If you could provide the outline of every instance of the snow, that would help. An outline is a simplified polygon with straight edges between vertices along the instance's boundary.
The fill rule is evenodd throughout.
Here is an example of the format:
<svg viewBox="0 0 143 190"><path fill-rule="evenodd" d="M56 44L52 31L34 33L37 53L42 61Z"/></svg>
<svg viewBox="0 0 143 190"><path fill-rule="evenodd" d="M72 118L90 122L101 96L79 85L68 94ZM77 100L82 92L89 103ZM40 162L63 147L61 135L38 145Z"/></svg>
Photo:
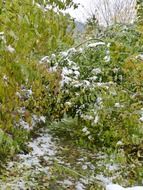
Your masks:
<svg viewBox="0 0 143 190"><path fill-rule="evenodd" d="M84 134L88 136L90 134L90 130L89 132L87 127L84 127L82 130L83 133L86 133Z"/></svg>
<svg viewBox="0 0 143 190"><path fill-rule="evenodd" d="M24 170L23 171L23 172L27 171L29 173L25 173L23 176L13 179L13 178L6 184L5 182L0 184L0 188L3 189L9 186L14 188L11 189L27 189L27 188L26 184L30 185L34 185L35 181L25 181L25 176L29 175L29 174L33 176L38 175L42 172L50 177L51 176L49 164L53 164L52 160L54 160L58 162L58 164L63 164L68 166L71 164L69 163L65 163L61 158L63 157L57 157L57 147L55 143L55 142L50 134L48 134L48 130L46 131L41 131L41 135L39 137L28 143L28 147L29 147L31 151L27 154L19 154L18 157L18 162L11 162L9 163L7 168L12 172L15 167L20 171ZM85 190L87 185L89 184L89 180L93 181L93 180L102 182L102 183L106 190L143 190L143 187L135 187L125 188L117 184L112 184L112 180L116 178L112 177L105 177L104 175L100 174L95 177L91 175L90 178L82 178L78 180L80 181L73 181L72 178L67 178L63 180L60 184L64 186L65 187L75 186L75 190ZM78 163L81 165L83 171L84 170L85 171L90 168L94 171L96 167L89 161L88 163L87 157L80 157L82 158L77 158ZM109 171L118 170L118 166L119 165L111 163L113 164L106 164L106 165L109 170ZM98 152L97 156L101 159L101 158L106 159L105 154L104 156L100 153ZM46 167L41 165L41 157L44 161L44 163L48 164ZM83 131L83 132L87 132L89 128L85 127L84 126ZM35 116L35 117L39 119L39 118ZM34 172L33 170L34 167Z"/></svg>
<svg viewBox="0 0 143 190"><path fill-rule="evenodd" d="M68 56L68 52L61 52L61 56L63 57L67 57Z"/></svg>
<svg viewBox="0 0 143 190"><path fill-rule="evenodd" d="M40 61L39 63L48 62L49 62L49 56L44 56Z"/></svg>
<svg viewBox="0 0 143 190"><path fill-rule="evenodd" d="M93 124L97 124L99 120L99 116L97 115L96 115L94 120L93 123Z"/></svg>
<svg viewBox="0 0 143 190"><path fill-rule="evenodd" d="M79 50L79 53L82 53L83 52L83 48L79 48L78 52Z"/></svg>
<svg viewBox="0 0 143 190"><path fill-rule="evenodd" d="M31 89L28 89L28 91L25 87L21 87L24 88L20 91L23 93L24 93L25 98L30 98L31 97L33 93Z"/></svg>
<svg viewBox="0 0 143 190"><path fill-rule="evenodd" d="M75 65L73 65L72 68L74 70L79 70L79 67ZM72 63L73 63L73 62L72 61Z"/></svg>
<svg viewBox="0 0 143 190"><path fill-rule="evenodd" d="M21 99L22 98L20 93L18 92L16 92L16 96L20 98Z"/></svg>
<svg viewBox="0 0 143 190"><path fill-rule="evenodd" d="M83 170L87 170L88 166L87 165L83 165L82 168Z"/></svg>
<svg viewBox="0 0 143 190"><path fill-rule="evenodd" d="M14 53L15 51L15 49L10 45L9 44L6 48L7 51L11 53Z"/></svg>
<svg viewBox="0 0 143 190"><path fill-rule="evenodd" d="M119 70L120 69L115 67L113 70L114 73L118 73Z"/></svg>
<svg viewBox="0 0 143 190"><path fill-rule="evenodd" d="M7 76L5 74L3 77L3 80L8 80Z"/></svg>
<svg viewBox="0 0 143 190"><path fill-rule="evenodd" d="M142 116L139 120L142 122L143 122L143 118Z"/></svg>
<svg viewBox="0 0 143 190"><path fill-rule="evenodd" d="M82 118L85 120L89 120L90 121L94 119L94 117L90 115L86 115L82 114L81 117Z"/></svg>
<svg viewBox="0 0 143 190"><path fill-rule="evenodd" d="M94 48L101 45L105 45L105 43L103 42L95 42L97 43L92 43L87 46L89 48Z"/></svg>
<svg viewBox="0 0 143 190"><path fill-rule="evenodd" d="M65 102L65 106L70 106L68 107L72 106L72 103L71 102Z"/></svg>
<svg viewBox="0 0 143 190"><path fill-rule="evenodd" d="M138 186L132 187L124 188L119 185L115 184L110 184L106 186L106 190L143 190L143 186L141 187L142 186Z"/></svg>
<svg viewBox="0 0 143 190"><path fill-rule="evenodd" d="M107 169L110 171L115 171L119 170L119 166L116 164L112 164L114 165L108 164L110 165L105 166L109 168Z"/></svg>
<svg viewBox="0 0 143 190"><path fill-rule="evenodd" d="M63 76L63 78L61 82L61 86L62 88L65 84L69 84L72 80L70 77L64 76Z"/></svg>
<svg viewBox="0 0 143 190"><path fill-rule="evenodd" d="M28 91L27 89L27 96L31 96L33 92L32 91L30 88Z"/></svg>
<svg viewBox="0 0 143 190"><path fill-rule="evenodd" d="M118 101L117 104L116 102L114 106L117 108L123 108L125 106L121 105Z"/></svg>
<svg viewBox="0 0 143 190"><path fill-rule="evenodd" d="M4 32L0 32L0 36L3 36L4 34Z"/></svg>
<svg viewBox="0 0 143 190"><path fill-rule="evenodd" d="M76 190L84 190L85 188L83 184L79 182L78 181L75 187Z"/></svg>
<svg viewBox="0 0 143 190"><path fill-rule="evenodd" d="M102 104L102 98L101 97L97 97L96 101L98 105L99 103L99 105Z"/></svg>
<svg viewBox="0 0 143 190"><path fill-rule="evenodd" d="M29 124L22 119L20 119L19 124L22 128L23 126L23 129L28 130L29 132L30 128Z"/></svg>
<svg viewBox="0 0 143 190"><path fill-rule="evenodd" d="M104 57L104 61L106 62L110 62L111 58L110 55L108 55Z"/></svg>
<svg viewBox="0 0 143 190"><path fill-rule="evenodd" d="M40 116L39 121L40 121L44 123L46 122L46 117L44 116Z"/></svg>
<svg viewBox="0 0 143 190"><path fill-rule="evenodd" d="M71 180L65 179L63 183L64 185L68 186L72 186L73 184L73 182L69 181Z"/></svg>
<svg viewBox="0 0 143 190"><path fill-rule="evenodd" d="M119 185L115 184L111 184L106 186L106 190L124 190L124 188Z"/></svg>
<svg viewBox="0 0 143 190"><path fill-rule="evenodd" d="M7 166L8 171L13 171L17 171L16 176L9 176L7 180L8 181L4 181L0 180L0 189L12 189L17 190L22 189L20 190L33 189L37 189L34 187L36 183L36 178L34 178L42 172L44 174L49 177L51 174L49 168L49 166L43 166L41 162L41 156L47 164L49 164L54 157L56 153L56 148L55 144L52 140L52 138L48 133L47 131L41 131L41 135L39 137L28 143L28 147L29 147L31 151L27 154L22 153L17 155L17 160L9 162ZM29 187L31 188L27 188L27 184Z"/></svg>
<svg viewBox="0 0 143 190"><path fill-rule="evenodd" d="M123 142L122 141L118 141L116 145L118 146L122 146L123 144Z"/></svg>
<svg viewBox="0 0 143 190"><path fill-rule="evenodd" d="M99 78L96 76L92 76L94 77L90 77L89 80L93 81L93 82L97 80Z"/></svg>
<svg viewBox="0 0 143 190"><path fill-rule="evenodd" d="M4 43L5 44L6 44L6 40L4 34L4 32L0 32L0 38Z"/></svg>
<svg viewBox="0 0 143 190"><path fill-rule="evenodd" d="M56 72L57 70L57 65L54 66L49 68L49 72Z"/></svg>
<svg viewBox="0 0 143 190"><path fill-rule="evenodd" d="M142 62L143 58L143 54L141 54L136 57L136 58L141 60Z"/></svg>
<svg viewBox="0 0 143 190"><path fill-rule="evenodd" d="M90 82L87 80L83 80L84 85L85 87L89 87L90 86Z"/></svg>
<svg viewBox="0 0 143 190"><path fill-rule="evenodd" d="M143 190L143 185L142 187L140 186L135 186L137 187L126 188L126 190Z"/></svg>
<svg viewBox="0 0 143 190"><path fill-rule="evenodd" d="M139 120L142 122L143 122L143 107L140 112L141 116Z"/></svg>
<svg viewBox="0 0 143 190"><path fill-rule="evenodd" d="M112 181L112 180L106 177L101 174L100 175L96 175L96 179L99 181L101 181L106 187L106 184L108 188L108 183L109 185ZM105 189L108 190L113 190L111 189Z"/></svg>
<svg viewBox="0 0 143 190"><path fill-rule="evenodd" d="M64 67L62 71L62 75L64 75L62 76L72 74L74 72L72 70L67 68L68 67Z"/></svg>
<svg viewBox="0 0 143 190"><path fill-rule="evenodd" d="M77 52L75 48L70 48L68 51L68 53L76 53Z"/></svg>
<svg viewBox="0 0 143 190"><path fill-rule="evenodd" d="M97 69L93 69L92 72L93 74L97 74L96 75L101 73L101 69L99 68L95 68Z"/></svg>
<svg viewBox="0 0 143 190"><path fill-rule="evenodd" d="M74 73L77 77L80 76L80 72L78 71L74 71Z"/></svg>

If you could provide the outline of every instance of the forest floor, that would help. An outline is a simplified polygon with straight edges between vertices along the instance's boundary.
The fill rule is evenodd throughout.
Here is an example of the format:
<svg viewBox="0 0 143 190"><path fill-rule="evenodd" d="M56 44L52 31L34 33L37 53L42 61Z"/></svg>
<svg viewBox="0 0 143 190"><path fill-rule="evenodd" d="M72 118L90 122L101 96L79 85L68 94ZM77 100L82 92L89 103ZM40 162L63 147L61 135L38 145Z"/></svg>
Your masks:
<svg viewBox="0 0 143 190"><path fill-rule="evenodd" d="M91 152L80 148L75 146L72 142L68 142L62 141L55 137L53 137L47 129L42 129L39 133L36 138L32 139L27 145L28 149L28 153L21 153L17 155L10 161L5 165L4 173L0 176L0 189L3 190L87 190L100 190L105 189L106 185L112 183L118 183L124 186L131 185L135 183L135 178L131 179L131 173L133 166L129 165L119 164L115 158L115 155L108 155L102 152L97 151Z"/></svg>

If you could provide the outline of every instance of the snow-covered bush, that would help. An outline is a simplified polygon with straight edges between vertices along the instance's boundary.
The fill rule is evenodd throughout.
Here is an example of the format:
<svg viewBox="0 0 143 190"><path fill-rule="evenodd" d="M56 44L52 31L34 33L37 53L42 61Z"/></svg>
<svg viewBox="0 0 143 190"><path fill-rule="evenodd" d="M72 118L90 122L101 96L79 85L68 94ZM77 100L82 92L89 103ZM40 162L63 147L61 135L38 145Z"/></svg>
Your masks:
<svg viewBox="0 0 143 190"><path fill-rule="evenodd" d="M135 44L134 38L137 38L133 34L131 43L127 39L114 37L121 41L113 41L113 39L105 39L105 43L101 42L91 43L91 42L83 45L82 50L77 48L77 49L68 50L57 55L54 61L49 61L48 65L51 69L51 62L54 69L56 65L56 68L61 71L60 91L57 98L57 105L60 109L63 116L77 118L79 124L74 126L74 119L73 122L73 130L69 129L68 121L65 127L58 128L59 131L67 131L74 138L83 144L88 144L92 146L103 145L116 147L117 143L120 141L127 145L131 144L138 145L143 141L143 137L141 117L138 111L142 108L142 104L136 96L138 90L136 89L141 83L142 70L138 67L142 67L143 62L137 60L135 54L135 50L131 50L132 54L128 53L128 43ZM132 59L133 66L135 63L138 69L136 70L131 69L128 61ZM141 86L138 88L142 90ZM57 132L57 127L55 127L55 128ZM133 98L135 95L136 99Z"/></svg>

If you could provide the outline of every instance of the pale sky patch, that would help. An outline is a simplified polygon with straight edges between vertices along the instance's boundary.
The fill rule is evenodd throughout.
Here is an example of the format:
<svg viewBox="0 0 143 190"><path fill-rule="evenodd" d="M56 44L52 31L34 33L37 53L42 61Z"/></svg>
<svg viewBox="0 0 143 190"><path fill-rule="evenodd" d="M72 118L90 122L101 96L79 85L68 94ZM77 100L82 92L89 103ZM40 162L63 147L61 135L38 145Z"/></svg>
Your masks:
<svg viewBox="0 0 143 190"><path fill-rule="evenodd" d="M91 0L74 0L75 3L80 3L80 4L78 8L78 9L75 10L71 8L71 9L68 10L68 11L73 18L77 18L75 19L82 22L85 22L88 14L88 10L90 9L91 4Z"/></svg>
<svg viewBox="0 0 143 190"><path fill-rule="evenodd" d="M115 23L115 19L117 22L126 23L132 23L134 20L136 14L135 12L135 8L136 0L72 0L76 3L80 3L78 9L71 9L67 10L70 14L72 17L81 22L85 22L87 18L88 18L94 15L95 14L100 24L107 25L113 23Z"/></svg>

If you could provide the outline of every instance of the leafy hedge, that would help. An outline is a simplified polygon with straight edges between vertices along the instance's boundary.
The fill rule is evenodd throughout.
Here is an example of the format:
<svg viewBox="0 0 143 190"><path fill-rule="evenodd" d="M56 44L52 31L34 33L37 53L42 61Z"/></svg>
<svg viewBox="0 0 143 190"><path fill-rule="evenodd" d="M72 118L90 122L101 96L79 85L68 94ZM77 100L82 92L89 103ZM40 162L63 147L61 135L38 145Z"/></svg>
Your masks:
<svg viewBox="0 0 143 190"><path fill-rule="evenodd" d="M0 12L0 71L0 146L0 160L4 160L8 156L10 156L24 148L24 142L26 142L30 136L30 131L45 121L46 116L50 121L55 103L55 98L56 94L55 89L59 89L59 79L60 75L58 71L54 73L49 72L47 65L41 64L39 62L40 58L46 54L50 54L55 51L59 51L72 45L73 44L72 31L74 27L73 21L68 16L64 16L61 11L55 12L53 8L48 8L50 9L43 8L43 4L39 2L35 3L31 0L21 1L16 0L12 1L2 1ZM72 1L67 1L67 6L71 6ZM58 1L54 6L60 6Z"/></svg>
<svg viewBox="0 0 143 190"><path fill-rule="evenodd" d="M66 52L62 52L55 60L55 67L62 69L62 75L61 90L57 101L62 105L62 112L65 117L60 123L55 123L52 127L53 131L59 134L65 134L76 142L90 147L97 146L116 147L119 145L135 145L140 146L143 141L143 124L142 126L143 118L143 109L142 105L143 95L143 88L142 84L143 68L142 45L143 43L141 39L142 33L137 30L134 26L123 26L117 25L106 30L105 35L101 41L91 43L91 39L83 45L82 48L70 49ZM73 122L72 122L71 118L73 118Z"/></svg>

